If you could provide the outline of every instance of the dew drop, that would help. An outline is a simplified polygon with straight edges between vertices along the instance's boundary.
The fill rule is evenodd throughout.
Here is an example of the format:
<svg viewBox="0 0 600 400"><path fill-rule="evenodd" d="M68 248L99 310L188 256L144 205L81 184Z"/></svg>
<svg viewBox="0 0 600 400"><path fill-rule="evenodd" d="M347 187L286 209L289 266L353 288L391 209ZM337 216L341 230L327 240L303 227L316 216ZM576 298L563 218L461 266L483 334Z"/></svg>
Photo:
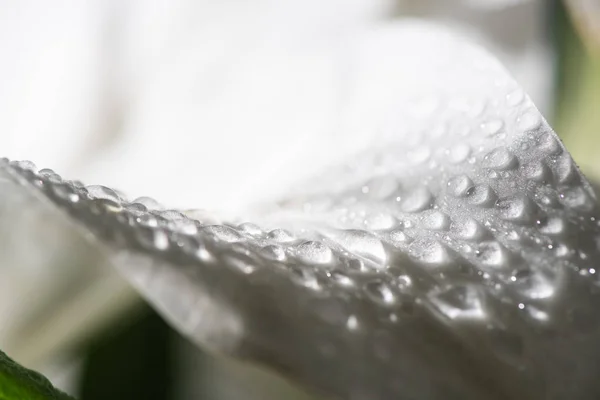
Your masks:
<svg viewBox="0 0 600 400"><path fill-rule="evenodd" d="M431 265L444 265L450 262L451 258L446 248L440 242L423 239L417 239L409 245L409 253L414 260Z"/></svg>
<svg viewBox="0 0 600 400"><path fill-rule="evenodd" d="M380 280L373 280L366 283L364 287L366 293L368 297L374 301L379 303L388 305L392 304L396 301L394 294L390 288L387 284Z"/></svg>
<svg viewBox="0 0 600 400"><path fill-rule="evenodd" d="M467 285L455 285L440 292L434 292L428 296L432 305L447 318L451 320L480 320L486 318L486 314L482 304L481 295L473 286Z"/></svg>
<svg viewBox="0 0 600 400"><path fill-rule="evenodd" d="M466 194L467 194L469 203L482 207L489 207L493 205L496 201L497 197L495 193L489 186L485 185L480 185L472 188L468 190Z"/></svg>
<svg viewBox="0 0 600 400"><path fill-rule="evenodd" d="M121 199L115 191L107 187L99 185L91 185L86 187L87 192L92 198L99 199L109 200L118 204L121 202Z"/></svg>
<svg viewBox="0 0 600 400"><path fill-rule="evenodd" d="M290 242L296 240L296 239L289 231L282 229L275 229L271 231L270 231L267 236L268 238L277 242L282 243Z"/></svg>
<svg viewBox="0 0 600 400"><path fill-rule="evenodd" d="M518 161L515 155L510 152L509 150L504 147L500 147L495 149L489 153L484 157L483 164L484 167L499 170L508 170L516 168L518 164Z"/></svg>
<svg viewBox="0 0 600 400"><path fill-rule="evenodd" d="M496 134L500 132L504 125L503 121L499 119L494 119L482 124L481 127L484 133L487 135L491 136Z"/></svg>
<svg viewBox="0 0 600 400"><path fill-rule="evenodd" d="M523 172L526 178L539 182L545 182L549 181L550 175L550 171L548 167L541 162L534 161L527 164L523 166Z"/></svg>
<svg viewBox="0 0 600 400"><path fill-rule="evenodd" d="M407 194L404 198L401 203L401 207L402 211L411 213L421 211L431 207L433 200L432 196L428 189L424 187L420 187Z"/></svg>
<svg viewBox="0 0 600 400"><path fill-rule="evenodd" d="M532 220L534 215L535 207L533 203L526 197L516 197L507 199L499 200L496 205L500 212L500 217L505 220L524 223Z"/></svg>
<svg viewBox="0 0 600 400"><path fill-rule="evenodd" d="M462 197L466 196L469 189L474 187L473 181L468 177L464 175L460 175L450 179L447 184L448 190L451 195L455 197Z"/></svg>
<svg viewBox="0 0 600 400"><path fill-rule="evenodd" d="M476 240L482 238L485 234L485 229L475 220L471 218L465 218L467 219L462 219L453 224L453 227L455 231L457 236L462 239L469 240Z"/></svg>
<svg viewBox="0 0 600 400"><path fill-rule="evenodd" d="M495 268L504 266L507 262L507 252L500 243L493 241L486 242L480 243L475 253L478 261L484 265Z"/></svg>
<svg viewBox="0 0 600 400"><path fill-rule="evenodd" d="M254 236L262 234L262 230L256 225L252 223L248 222L239 225L238 228L240 231Z"/></svg>
<svg viewBox="0 0 600 400"><path fill-rule="evenodd" d="M330 248L324 244L320 242L314 241L307 241L302 243L295 248L297 257L308 264L327 264L331 262L333 258L333 254Z"/></svg>
<svg viewBox="0 0 600 400"><path fill-rule="evenodd" d="M422 224L425 229L434 230L447 230L450 225L450 218L445 214L439 211L435 210L430 210L423 216L421 220Z"/></svg>
<svg viewBox="0 0 600 400"><path fill-rule="evenodd" d="M464 162L469 156L471 152L471 149L469 145L463 143L459 144L453 146L450 150L449 155L449 162L456 164Z"/></svg>
<svg viewBox="0 0 600 400"><path fill-rule="evenodd" d="M559 197L560 197L562 203L567 207L582 211L589 212L594 208L594 203L591 198L587 193L582 187L574 187L576 188L569 189L561 193Z"/></svg>
<svg viewBox="0 0 600 400"><path fill-rule="evenodd" d="M522 114L517 120L517 123L520 130L524 132L534 130L539 128L542 122L541 116L539 114L536 110L531 109Z"/></svg>
<svg viewBox="0 0 600 400"><path fill-rule="evenodd" d="M539 228L540 232L550 235L558 235L562 234L565 228L565 222L562 218L553 216L548 218L545 220L540 221Z"/></svg>
<svg viewBox="0 0 600 400"><path fill-rule="evenodd" d="M52 192L59 198L67 201L71 203L75 203L79 201L79 196L71 185L67 184L56 184L52 186Z"/></svg>
<svg viewBox="0 0 600 400"><path fill-rule="evenodd" d="M562 152L562 149L556 138L555 139L553 134L549 133L543 133L538 140L538 148L547 154L552 155L556 155Z"/></svg>
<svg viewBox="0 0 600 400"><path fill-rule="evenodd" d="M392 215L387 213L380 212L378 213L373 213L367 216L364 220L364 224L368 229L373 230L384 230L389 229L397 225L398 221Z"/></svg>
<svg viewBox="0 0 600 400"><path fill-rule="evenodd" d="M218 239L224 242L231 243L239 242L244 240L243 236L238 232L230 227L222 225L211 225L203 228L202 227L202 231L208 233L212 235Z"/></svg>
<svg viewBox="0 0 600 400"><path fill-rule="evenodd" d="M158 211L163 209L163 206L154 199L146 196L142 197L140 197L134 200L133 203L137 203L141 204L145 206L147 210L152 211Z"/></svg>
<svg viewBox="0 0 600 400"><path fill-rule="evenodd" d="M524 93L521 89L517 89L512 92L508 94L507 93L506 100L508 105L512 107L514 107L518 105L523 101L525 97Z"/></svg>
<svg viewBox="0 0 600 400"><path fill-rule="evenodd" d="M334 235L338 243L351 252L371 260L379 264L383 264L386 262L387 256L385 249L381 241L375 236L368 232L360 230L344 230Z"/></svg>
<svg viewBox="0 0 600 400"><path fill-rule="evenodd" d="M266 245L268 246L264 246L261 250L262 255L266 257L267 258L274 260L281 261L285 260L286 256L284 249L280 246L276 245Z"/></svg>

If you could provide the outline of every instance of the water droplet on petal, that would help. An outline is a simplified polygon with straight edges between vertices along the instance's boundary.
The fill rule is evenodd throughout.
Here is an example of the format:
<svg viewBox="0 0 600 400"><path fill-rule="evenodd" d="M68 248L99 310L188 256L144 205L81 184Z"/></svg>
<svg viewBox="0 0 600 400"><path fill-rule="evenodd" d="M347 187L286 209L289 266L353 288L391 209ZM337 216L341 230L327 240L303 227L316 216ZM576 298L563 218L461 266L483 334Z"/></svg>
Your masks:
<svg viewBox="0 0 600 400"><path fill-rule="evenodd" d="M333 258L333 254L330 248L326 245L320 242L314 241L309 241L302 243L296 247L296 255L303 261L309 264L327 264L331 262Z"/></svg>
<svg viewBox="0 0 600 400"><path fill-rule="evenodd" d="M109 200L116 203L120 203L121 199L115 191L107 187L99 185L93 185L85 187L90 197L97 199L102 199Z"/></svg>
<svg viewBox="0 0 600 400"><path fill-rule="evenodd" d="M445 214L439 211L435 210L431 210L427 212L423 216L421 220L423 227L430 230L446 230L450 225L450 218Z"/></svg>
<svg viewBox="0 0 600 400"><path fill-rule="evenodd" d="M440 266L448 264L451 260L449 252L440 242L423 239L417 239L410 244L409 249L409 253L414 260L434 266Z"/></svg>
<svg viewBox="0 0 600 400"><path fill-rule="evenodd" d="M387 255L384 247L381 241L375 236L366 231L358 230L345 230L337 233L335 237L342 246L348 250L356 254L371 260L379 264L384 264L387 258Z"/></svg>
<svg viewBox="0 0 600 400"><path fill-rule="evenodd" d="M486 155L483 163L484 167L490 168L498 170L507 170L516 168L518 164L518 161L515 155L510 152L506 147L500 147L495 149Z"/></svg>
<svg viewBox="0 0 600 400"><path fill-rule="evenodd" d="M424 210L431 207L433 200L432 196L428 189L424 187L420 187L410 192L404 197L402 201L401 206L402 211L411 213Z"/></svg>
<svg viewBox="0 0 600 400"><path fill-rule="evenodd" d="M480 320L486 318L486 313L483 307L481 295L474 286L467 285L455 285L440 292L437 291L432 293L428 296L433 306L444 316L452 320Z"/></svg>
<svg viewBox="0 0 600 400"><path fill-rule="evenodd" d="M520 116L517 121L519 129L524 132L538 129L541 125L542 121L541 117L536 110L531 109L527 111Z"/></svg>
<svg viewBox="0 0 600 400"><path fill-rule="evenodd" d="M474 187L473 181L468 177L464 175L460 175L450 179L447 184L448 190L451 195L455 197L461 197L466 196L469 189Z"/></svg>
<svg viewBox="0 0 600 400"><path fill-rule="evenodd" d="M208 233L212 235L218 239L224 242L233 243L242 241L244 238L241 234L232 228L222 225L213 225L202 228L202 231Z"/></svg>
<svg viewBox="0 0 600 400"><path fill-rule="evenodd" d="M365 284L365 291L369 298L379 303L384 304L391 304L395 302L395 298L394 294L390 288L387 284L380 280L374 280Z"/></svg>

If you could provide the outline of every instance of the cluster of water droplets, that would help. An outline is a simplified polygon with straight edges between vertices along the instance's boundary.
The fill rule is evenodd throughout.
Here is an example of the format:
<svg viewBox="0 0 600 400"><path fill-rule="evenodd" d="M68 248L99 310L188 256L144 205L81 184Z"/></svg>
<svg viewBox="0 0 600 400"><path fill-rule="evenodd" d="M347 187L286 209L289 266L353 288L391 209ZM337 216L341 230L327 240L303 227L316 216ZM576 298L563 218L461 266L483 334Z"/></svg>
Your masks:
<svg viewBox="0 0 600 400"><path fill-rule="evenodd" d="M556 305L574 287L598 287L596 259L600 229L595 196L562 145L521 91L515 88L506 95L505 102L449 104L454 116L428 128L427 123L418 128L436 140L418 140L399 151L393 146L372 151L353 164L335 173L336 191L302 195L282 203L276 224L268 216L259 221L221 222L198 213L167 209L151 198L127 199L124 194L103 186L86 186L77 181L65 180L50 169L38 170L33 163L2 161L2 169L21 183L30 184L105 241L173 263L199 266L219 265L252 280L254 276L283 276L301 290L302 296L336 300L344 306L317 308L319 317L353 335L375 325L395 326L425 312L445 324L474 326L499 349L507 343L522 350L526 331L533 326L550 326L572 320L567 315L587 312L588 303L566 311ZM466 127L462 113L468 113L473 123ZM495 110L507 108L510 112L503 114ZM289 211L289 220L280 217Z"/></svg>

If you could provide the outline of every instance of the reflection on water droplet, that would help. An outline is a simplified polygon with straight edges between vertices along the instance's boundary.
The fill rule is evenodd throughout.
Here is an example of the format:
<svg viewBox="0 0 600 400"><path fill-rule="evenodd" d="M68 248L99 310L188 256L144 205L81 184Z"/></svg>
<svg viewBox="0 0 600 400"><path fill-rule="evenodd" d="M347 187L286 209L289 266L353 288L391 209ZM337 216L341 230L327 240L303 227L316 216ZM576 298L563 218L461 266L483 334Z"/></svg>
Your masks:
<svg viewBox="0 0 600 400"><path fill-rule="evenodd" d="M469 189L474 187L473 181L468 177L464 175L460 175L450 179L447 184L448 189L449 193L455 197L461 197L466 196Z"/></svg>
<svg viewBox="0 0 600 400"><path fill-rule="evenodd" d="M518 126L521 131L531 131L537 129L541 126L542 121L541 117L537 111L533 109L531 109L522 114L517 120Z"/></svg>
<svg viewBox="0 0 600 400"><path fill-rule="evenodd" d="M23 170L30 171L36 173L38 170L37 166L31 161L25 160L21 160L23 161L12 161L10 164L15 167L19 168Z"/></svg>
<svg viewBox="0 0 600 400"><path fill-rule="evenodd" d="M391 304L395 302L395 297L393 293L389 287L383 281L379 280L374 280L365 284L365 291L369 298L379 303L384 304Z"/></svg>
<svg viewBox="0 0 600 400"><path fill-rule="evenodd" d="M399 230L395 230L389 233L389 239L394 246L399 246L407 243L409 238L407 236L403 231Z"/></svg>
<svg viewBox="0 0 600 400"><path fill-rule="evenodd" d="M79 201L79 196L71 185L67 184L56 184L52 186L52 192L59 198L67 201L71 203L75 203Z"/></svg>
<svg viewBox="0 0 600 400"><path fill-rule="evenodd" d="M532 299L543 299L551 297L555 293L555 288L553 283L542 271L523 270L519 270L510 278L516 290L523 296Z"/></svg>
<svg viewBox="0 0 600 400"><path fill-rule="evenodd" d="M353 286L355 283L352 278L341 272L337 271L332 271L329 275L336 283L342 286Z"/></svg>
<svg viewBox="0 0 600 400"><path fill-rule="evenodd" d="M456 164L464 162L469 156L471 152L471 149L469 145L464 143L462 143L453 146L450 150L449 155L449 162Z"/></svg>
<svg viewBox="0 0 600 400"><path fill-rule="evenodd" d="M302 243L296 247L296 254L298 258L305 262L309 264L326 264L331 262L333 258L333 254L330 248L321 242L311 241L306 242Z"/></svg>
<svg viewBox="0 0 600 400"><path fill-rule="evenodd" d="M364 221L364 225L371 230L382 230L389 229L397 225L397 221L392 215L387 213L380 212L378 213L373 213L367 216Z"/></svg>
<svg viewBox="0 0 600 400"><path fill-rule="evenodd" d="M437 265L439 266L444 265L450 262L451 258L446 248L438 242L424 239L417 239L409 245L409 254L417 261L431 265Z"/></svg>
<svg viewBox="0 0 600 400"><path fill-rule="evenodd" d="M202 228L202 231L210 234L222 241L230 243L238 242L244 240L243 236L239 233L233 229L227 226L221 225L213 225Z"/></svg>
<svg viewBox="0 0 600 400"><path fill-rule="evenodd" d="M525 176L529 179L539 182L545 182L549 181L550 175L550 171L548 167L539 161L535 161L525 165L523 168L523 172Z"/></svg>
<svg viewBox="0 0 600 400"><path fill-rule="evenodd" d="M543 133L538 140L538 148L547 154L552 155L556 155L562 152L562 149L557 140L552 133Z"/></svg>
<svg viewBox="0 0 600 400"><path fill-rule="evenodd" d="M115 203L120 204L121 200L115 191L107 187L99 185L93 185L85 187L87 191L91 198L109 200Z"/></svg>
<svg viewBox="0 0 600 400"><path fill-rule="evenodd" d="M281 261L285 260L286 256L284 249L280 246L276 245L267 245L262 248L261 251L264 256L270 259Z"/></svg>
<svg viewBox="0 0 600 400"><path fill-rule="evenodd" d="M570 183L574 181L577 177L577 173L576 168L570 156L568 154L558 158L554 164L555 168L555 172L558 182L562 184Z"/></svg>
<svg viewBox="0 0 600 400"><path fill-rule="evenodd" d="M501 218L508 221L521 222L527 222L533 219L535 208L531 201L524 197L519 197L507 199L499 200L496 205L500 212Z"/></svg>
<svg viewBox="0 0 600 400"><path fill-rule="evenodd" d="M433 197L427 188L423 187L419 187L406 195L401 203L401 207L402 211L409 212L415 212L424 210L431 207L433 201Z"/></svg>
<svg viewBox="0 0 600 400"><path fill-rule="evenodd" d="M387 198L393 195L398 189L399 184L396 177L390 175L386 175L375 178L368 183L369 191L369 197L376 199L382 199Z"/></svg>
<svg viewBox="0 0 600 400"><path fill-rule="evenodd" d="M431 230L446 230L450 225L450 218L445 214L436 210L432 210L425 213L421 219L422 224L424 228Z"/></svg>
<svg viewBox="0 0 600 400"><path fill-rule="evenodd" d="M455 230L457 236L463 239L468 240L476 240L482 238L485 234L485 229L475 220L471 218L466 219L458 220L453 224L453 230Z"/></svg>
<svg viewBox="0 0 600 400"><path fill-rule="evenodd" d="M589 212L594 208L594 204L591 198L585 190L581 187L574 187L576 188L569 189L560 194L560 198L562 203L567 207L583 211Z"/></svg>
<svg viewBox="0 0 600 400"><path fill-rule="evenodd" d="M347 328L352 331L358 329L358 319L353 315L352 315L348 317L346 324Z"/></svg>
<svg viewBox="0 0 600 400"><path fill-rule="evenodd" d="M525 98L524 93L521 89L516 89L516 90L506 95L507 104L512 107L514 107L520 104L524 99Z"/></svg>
<svg viewBox="0 0 600 400"><path fill-rule="evenodd" d="M275 229L271 231L270 231L267 236L268 238L277 242L282 243L290 242L296 240L294 236L288 231L283 229Z"/></svg>
<svg viewBox="0 0 600 400"><path fill-rule="evenodd" d="M256 225L252 223L247 222L239 225L238 228L241 231L251 235L258 235L262 234L262 230Z"/></svg>
<svg viewBox="0 0 600 400"><path fill-rule="evenodd" d="M163 209L162 205L152 198L144 196L145 197L140 197L134 200L133 203L137 203L141 204L145 206L147 210L152 211L158 211Z"/></svg>
<svg viewBox="0 0 600 400"><path fill-rule="evenodd" d="M438 291L434 292L428 296L433 306L446 317L452 320L480 320L486 318L486 313L483 307L480 293L473 286L467 285L455 285L440 292Z"/></svg>
<svg viewBox="0 0 600 400"><path fill-rule="evenodd" d="M518 166L518 161L515 155L512 154L506 147L500 147L495 149L489 153L484 157L483 163L484 167L499 170L506 170L513 169Z"/></svg>
<svg viewBox="0 0 600 400"><path fill-rule="evenodd" d="M565 223L563 219L559 217L550 217L544 220L540 220L539 229L542 233L550 235L558 235L563 233L565 227Z"/></svg>
<svg viewBox="0 0 600 400"><path fill-rule="evenodd" d="M386 261L387 257L384 246L380 240L369 232L358 230L346 230L337 232L334 236L341 245L348 250L356 254L376 262L380 265L383 265Z"/></svg>
<svg viewBox="0 0 600 400"><path fill-rule="evenodd" d="M484 133L489 136L497 134L502 129L504 125L503 121L499 119L494 119L496 120L491 120L481 125L481 127Z"/></svg>
<svg viewBox="0 0 600 400"><path fill-rule="evenodd" d="M489 241L480 243L475 253L477 260L481 263L486 266L495 267L501 267L505 265L507 261L507 254L506 250L502 247L500 243L493 241Z"/></svg>
<svg viewBox="0 0 600 400"><path fill-rule="evenodd" d="M469 203L482 207L490 207L496 202L497 198L496 193L488 186L484 185L480 185L472 188L468 190L466 194L467 194Z"/></svg>

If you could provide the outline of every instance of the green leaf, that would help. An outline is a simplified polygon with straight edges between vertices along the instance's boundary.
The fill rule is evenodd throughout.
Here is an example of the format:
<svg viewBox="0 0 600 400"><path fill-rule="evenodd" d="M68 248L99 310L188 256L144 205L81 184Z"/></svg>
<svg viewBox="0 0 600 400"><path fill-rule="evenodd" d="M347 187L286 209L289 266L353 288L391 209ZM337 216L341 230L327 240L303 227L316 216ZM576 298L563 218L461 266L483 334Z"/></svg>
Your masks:
<svg viewBox="0 0 600 400"><path fill-rule="evenodd" d="M49 380L42 375L34 371L25 368L18 364L0 350L0 400L71 400L73 398L53 387Z"/></svg>

